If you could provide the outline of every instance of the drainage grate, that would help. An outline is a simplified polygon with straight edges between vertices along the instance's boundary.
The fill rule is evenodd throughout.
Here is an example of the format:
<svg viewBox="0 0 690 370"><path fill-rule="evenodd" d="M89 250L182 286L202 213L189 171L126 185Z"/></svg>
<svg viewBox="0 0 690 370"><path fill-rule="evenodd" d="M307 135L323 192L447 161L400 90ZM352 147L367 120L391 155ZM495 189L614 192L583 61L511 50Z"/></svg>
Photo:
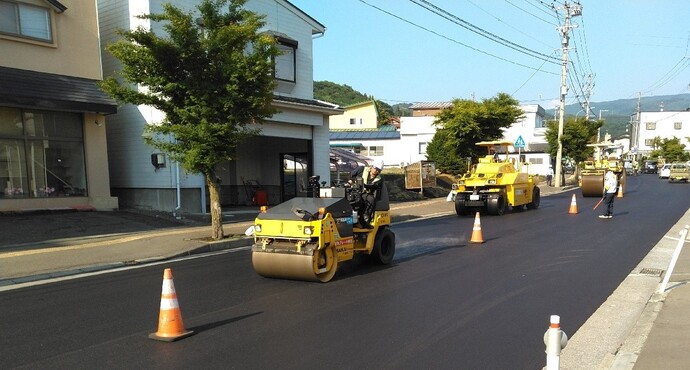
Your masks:
<svg viewBox="0 0 690 370"><path fill-rule="evenodd" d="M644 268L640 270L640 274L645 275L653 276L657 276L660 277L663 273L664 272L662 269L652 268Z"/></svg>

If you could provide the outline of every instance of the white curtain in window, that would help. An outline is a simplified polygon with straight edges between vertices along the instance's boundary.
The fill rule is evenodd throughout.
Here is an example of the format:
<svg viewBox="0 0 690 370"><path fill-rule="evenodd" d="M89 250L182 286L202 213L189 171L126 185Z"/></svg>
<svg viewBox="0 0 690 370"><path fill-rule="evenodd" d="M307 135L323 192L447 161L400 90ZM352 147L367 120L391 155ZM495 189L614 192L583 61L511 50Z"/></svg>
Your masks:
<svg viewBox="0 0 690 370"><path fill-rule="evenodd" d="M50 29L50 21L48 11L45 9L35 7L23 6L19 7L21 31L22 35L47 40L51 40Z"/></svg>

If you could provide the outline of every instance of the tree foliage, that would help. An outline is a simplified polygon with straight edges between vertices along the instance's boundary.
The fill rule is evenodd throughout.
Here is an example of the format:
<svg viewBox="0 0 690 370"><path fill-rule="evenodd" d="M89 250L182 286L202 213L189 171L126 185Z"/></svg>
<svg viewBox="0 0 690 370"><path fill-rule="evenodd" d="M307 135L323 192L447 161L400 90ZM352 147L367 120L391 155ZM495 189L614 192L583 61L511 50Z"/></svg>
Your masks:
<svg viewBox="0 0 690 370"><path fill-rule="evenodd" d="M562 148L562 158L572 160L579 163L594 155L594 147L588 147L587 144L595 143L598 129L603 125L603 121L594 121L583 118L576 119L572 117L567 117L563 127L563 134L561 138ZM547 122L546 139L549 145L549 154L553 157L557 157L558 143L558 121L553 120Z"/></svg>
<svg viewBox="0 0 690 370"><path fill-rule="evenodd" d="M139 18L161 23L164 35L157 35L154 31L140 27L132 31L120 31L122 39L105 47L124 65L119 75L125 84L112 77L105 79L101 85L103 90L120 102L153 106L166 114L161 122L147 125L146 143L167 153L188 172L204 174L211 199L213 239L223 238L216 168L218 164L234 158L236 147L246 138L259 132L255 124L276 113L271 106L275 84L273 76L273 59L280 54L273 36L258 31L266 25L262 16L242 8L247 0L203 0L197 7L198 13L186 12L170 4L163 5L163 13L143 15Z"/></svg>
<svg viewBox="0 0 690 370"><path fill-rule="evenodd" d="M436 168L444 172L457 173L464 171L468 168L466 158L476 158L485 155L485 149L474 145L480 141L500 139L503 135L503 129L509 127L524 114L517 100L504 93L500 93L495 97L478 101L457 99L452 102L452 106L441 111L436 117L434 124L437 128L435 135L427 147L427 158L436 163Z"/></svg>
<svg viewBox="0 0 690 370"><path fill-rule="evenodd" d="M342 85L328 81L314 81L314 98L336 104L343 107L366 101L372 100L372 97L354 90L350 85Z"/></svg>
<svg viewBox="0 0 690 370"><path fill-rule="evenodd" d="M686 161L690 160L690 153L685 150L685 144L681 143L681 139L677 137L661 139L660 137L653 138L653 147L655 148L649 155L650 158L663 158L668 163ZM685 138L689 140L690 142L690 138Z"/></svg>

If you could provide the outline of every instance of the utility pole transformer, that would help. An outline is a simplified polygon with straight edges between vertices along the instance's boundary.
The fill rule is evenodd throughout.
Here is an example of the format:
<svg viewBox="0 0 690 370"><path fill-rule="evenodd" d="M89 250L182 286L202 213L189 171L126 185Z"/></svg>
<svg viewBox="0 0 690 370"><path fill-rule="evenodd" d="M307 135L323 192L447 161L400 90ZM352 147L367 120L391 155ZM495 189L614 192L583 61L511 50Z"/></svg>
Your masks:
<svg viewBox="0 0 690 370"><path fill-rule="evenodd" d="M560 187L565 185L561 183L562 175L562 140L564 123L565 99L568 90L567 83L567 70L568 56L569 34L571 28L570 20L571 16L577 16L581 15L582 7L578 4L573 5L572 10L570 4L566 1L564 5L565 11L565 22L563 27L559 28L562 38L562 68L560 92L559 124L558 129L558 146L556 160L555 183L555 187Z"/></svg>

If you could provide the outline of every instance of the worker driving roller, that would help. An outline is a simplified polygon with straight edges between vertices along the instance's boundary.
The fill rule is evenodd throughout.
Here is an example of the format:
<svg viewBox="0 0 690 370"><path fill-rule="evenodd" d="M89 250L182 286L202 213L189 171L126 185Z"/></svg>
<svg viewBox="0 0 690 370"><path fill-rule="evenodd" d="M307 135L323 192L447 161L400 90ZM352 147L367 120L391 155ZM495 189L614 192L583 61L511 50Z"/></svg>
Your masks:
<svg viewBox="0 0 690 370"><path fill-rule="evenodd" d="M379 160L368 166L361 166L351 172L351 178L348 182L350 185L362 183L362 189L361 198L356 201L352 208L358 213L358 222L362 227L371 228L371 222L374 215L377 196L382 186L383 181L381 176L381 172L383 168L383 161Z"/></svg>

